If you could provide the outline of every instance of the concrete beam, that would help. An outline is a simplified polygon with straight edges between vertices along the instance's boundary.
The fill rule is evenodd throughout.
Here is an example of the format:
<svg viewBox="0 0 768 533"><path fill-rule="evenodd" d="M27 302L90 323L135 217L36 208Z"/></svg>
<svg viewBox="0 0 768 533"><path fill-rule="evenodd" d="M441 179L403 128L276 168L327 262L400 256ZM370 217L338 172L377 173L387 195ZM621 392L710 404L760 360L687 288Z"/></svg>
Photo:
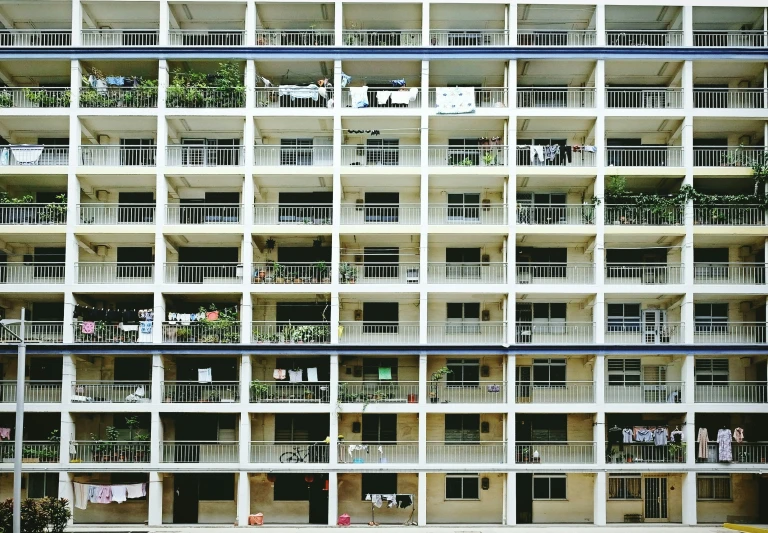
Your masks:
<svg viewBox="0 0 768 533"><path fill-rule="evenodd" d="M169 238L165 238L166 249L175 255L178 255L178 251L174 245L167 239Z"/></svg>
<svg viewBox="0 0 768 533"><path fill-rule="evenodd" d="M95 255L97 253L93 249L90 243L85 242L81 237L77 237L76 236L75 241L78 247L82 249L87 253L91 255Z"/></svg>
<svg viewBox="0 0 768 533"><path fill-rule="evenodd" d="M13 29L15 26L14 22L9 18L2 8L0 8L0 24L1 24L7 29Z"/></svg>
<svg viewBox="0 0 768 533"><path fill-rule="evenodd" d="M81 11L83 20L85 24L90 29L97 29L100 27L100 23L96 20L88 10L86 4L81 4Z"/></svg>
<svg viewBox="0 0 768 533"><path fill-rule="evenodd" d="M4 241L0 239L0 251L10 255L16 254L15 253L12 247Z"/></svg>

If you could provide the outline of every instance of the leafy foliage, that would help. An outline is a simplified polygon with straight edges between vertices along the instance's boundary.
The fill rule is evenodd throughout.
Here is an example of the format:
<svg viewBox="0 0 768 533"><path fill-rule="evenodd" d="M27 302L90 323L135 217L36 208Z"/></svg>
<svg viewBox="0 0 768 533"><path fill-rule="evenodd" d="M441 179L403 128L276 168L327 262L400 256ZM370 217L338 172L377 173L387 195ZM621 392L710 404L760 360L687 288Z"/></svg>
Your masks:
<svg viewBox="0 0 768 533"><path fill-rule="evenodd" d="M210 108L243 107L245 103L245 90L242 73L238 64L230 61L219 64L218 70L210 76L200 72L184 72L178 69L173 71L167 93L167 108Z"/></svg>

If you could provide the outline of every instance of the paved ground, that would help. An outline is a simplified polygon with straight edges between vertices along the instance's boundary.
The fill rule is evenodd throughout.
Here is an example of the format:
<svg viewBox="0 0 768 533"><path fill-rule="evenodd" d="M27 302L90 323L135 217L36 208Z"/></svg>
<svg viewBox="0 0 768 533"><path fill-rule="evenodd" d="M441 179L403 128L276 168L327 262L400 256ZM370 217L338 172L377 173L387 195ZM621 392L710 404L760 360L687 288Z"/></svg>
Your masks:
<svg viewBox="0 0 768 533"><path fill-rule="evenodd" d="M601 527L589 525L573 524L541 524L543 525L509 526L492 526L452 525L413 527L379 526L374 528L366 525L356 525L346 528L334 528L332 529L374 530L378 533L455 533L499 533L503 530L514 530L514 533L543 533L545 529L560 532L576 529L580 533L669 533L671 529L678 533L735 533L716 525L694 526L683 526L678 524L648 525L631 525L615 524ZM92 525L90 526L74 526L67 528L67 533L127 533L131 532L142 533L152 532L169 533L184 533L190 531L197 533L220 533L245 530L246 528L238 528L222 526L214 527L201 525L180 527L173 525L159 527L135 526L131 527L103 525ZM332 528L327 526L295 526L268 525L260 527L253 526L246 529L254 531L267 529L278 530L282 533L306 533L312 530Z"/></svg>

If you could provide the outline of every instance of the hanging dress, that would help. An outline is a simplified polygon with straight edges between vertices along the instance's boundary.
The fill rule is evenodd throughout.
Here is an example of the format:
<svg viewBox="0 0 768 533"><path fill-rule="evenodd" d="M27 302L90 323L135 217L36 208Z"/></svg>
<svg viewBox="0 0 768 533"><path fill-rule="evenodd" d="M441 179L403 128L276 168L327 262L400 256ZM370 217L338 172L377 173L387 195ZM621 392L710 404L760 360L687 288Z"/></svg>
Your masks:
<svg viewBox="0 0 768 533"><path fill-rule="evenodd" d="M732 461L732 432L728 429L720 429L717 436L718 448L718 461L728 462Z"/></svg>
<svg viewBox="0 0 768 533"><path fill-rule="evenodd" d="M707 451L708 439L708 433L706 428L700 426L698 433L697 439L698 445L698 459L707 459L708 455Z"/></svg>

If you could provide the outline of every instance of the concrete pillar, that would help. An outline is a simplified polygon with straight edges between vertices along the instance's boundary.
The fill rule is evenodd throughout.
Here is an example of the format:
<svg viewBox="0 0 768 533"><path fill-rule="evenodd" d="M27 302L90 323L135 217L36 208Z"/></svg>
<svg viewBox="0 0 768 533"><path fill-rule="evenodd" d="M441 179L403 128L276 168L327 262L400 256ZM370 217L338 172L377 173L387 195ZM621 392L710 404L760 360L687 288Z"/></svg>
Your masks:
<svg viewBox="0 0 768 533"><path fill-rule="evenodd" d="M428 402L428 370L427 366L428 362L427 352L420 352L419 357L419 387L418 418L418 461L421 466L426 465L426 456L427 450L426 439L427 417L426 407Z"/></svg>
<svg viewBox="0 0 768 533"><path fill-rule="evenodd" d="M250 401L250 384L252 380L252 362L250 353L244 353L241 355L240 372L240 401L247 406Z"/></svg>
<svg viewBox="0 0 768 533"><path fill-rule="evenodd" d="M71 401L72 388L77 379L76 370L76 358L70 353L64 353L62 359L62 380L61 401L61 405L65 406L69 406Z"/></svg>
<svg viewBox="0 0 768 533"><path fill-rule="evenodd" d="M335 46L341 46L343 42L342 38L344 25L343 4L341 1L335 3L335 9L334 32L335 39L334 42ZM337 102L341 100L341 85L334 82L334 87L336 87L339 94L336 98ZM336 106L340 105L338 102Z"/></svg>
<svg viewBox="0 0 768 533"><path fill-rule="evenodd" d="M503 525L516 525L516 474L513 470L506 473L505 481L506 485L505 495L506 499L505 506L506 504L506 519Z"/></svg>
<svg viewBox="0 0 768 533"><path fill-rule="evenodd" d="M238 480L237 487L237 526L247 526L250 513L251 496L250 491L250 478L248 472L239 472L237 475Z"/></svg>
<svg viewBox="0 0 768 533"><path fill-rule="evenodd" d="M71 413L65 411L61 413L60 422L60 430L59 432L60 440L59 444L60 448L60 462L64 465L69 464L72 458L71 453L71 443L75 437L75 422Z"/></svg>
<svg viewBox="0 0 768 533"><path fill-rule="evenodd" d="M151 394L152 402L161 403L163 402L164 388L163 383L165 378L164 373L164 356L160 353L156 352L152 354Z"/></svg>
<svg viewBox="0 0 768 533"><path fill-rule="evenodd" d="M74 514L74 494L73 479L74 475L72 473L61 471L63 472L59 472L58 497L60 498L64 498L68 501L68 505L71 515L67 523L70 527L74 522L73 516Z"/></svg>
<svg viewBox="0 0 768 533"><path fill-rule="evenodd" d="M593 430L593 435L595 459L595 465L599 468L606 464L606 443L607 437L605 423L605 412L599 410L595 415Z"/></svg>
<svg viewBox="0 0 768 533"><path fill-rule="evenodd" d="M256 25L257 19L256 4L255 0L246 0L245 21L245 44L248 46L255 46L256 38ZM253 92L253 87L255 86L245 84L249 91ZM249 105L248 109L253 109Z"/></svg>
<svg viewBox="0 0 768 533"><path fill-rule="evenodd" d="M151 413L150 438L151 448L150 459L150 463L159 467L162 462L164 434L162 420L159 411L154 411Z"/></svg>
<svg viewBox="0 0 768 533"><path fill-rule="evenodd" d="M329 463L332 467L338 464L338 456L339 414L332 410L329 420ZM330 357L330 405L336 405L338 396L339 370L339 357L338 352L331 352ZM336 483L334 481L329 483L335 487ZM337 487L333 490L337 491Z"/></svg>
<svg viewBox="0 0 768 533"><path fill-rule="evenodd" d="M429 46L430 42L429 34L430 24L430 9L431 5L429 1L422 2L422 24L421 28L422 32L422 46ZM426 98L426 93L424 93L423 98Z"/></svg>
<svg viewBox="0 0 768 533"><path fill-rule="evenodd" d="M420 125L421 170L420 181L420 199L421 229L419 239L419 299L419 344L426 344L428 340L428 302L427 285L429 258L429 233L428 229L429 207L428 138L429 117L428 112L428 106L430 79L429 61L422 61L421 70L421 81L422 103ZM429 2L424 2L423 7L425 16L423 42L427 44L429 37L428 27L429 13ZM446 317L434 317L444 321Z"/></svg>
<svg viewBox="0 0 768 533"><path fill-rule="evenodd" d="M604 411L605 407L605 353L598 353L595 357L593 369L593 375L592 379L594 386L594 397L597 410Z"/></svg>
<svg viewBox="0 0 768 533"><path fill-rule="evenodd" d="M507 20L508 40L509 46L517 46L517 33L518 29L517 18L517 4L514 2L508 3L507 15L506 13Z"/></svg>
<svg viewBox="0 0 768 533"><path fill-rule="evenodd" d="M329 472L328 477L329 475L328 514L328 526L334 526L337 524L338 516L338 477L337 472ZM335 456L335 452L330 455Z"/></svg>
<svg viewBox="0 0 768 533"><path fill-rule="evenodd" d="M240 417L239 432L239 461L241 465L248 465L250 461L251 424L251 419L250 414L246 412L247 413L241 413Z"/></svg>
<svg viewBox="0 0 768 533"><path fill-rule="evenodd" d="M594 516L594 525L599 526L605 526L607 520L606 511L607 489L606 491L607 475L605 471L599 471L595 473L593 512Z"/></svg>
<svg viewBox="0 0 768 533"><path fill-rule="evenodd" d="M159 0L159 37L158 41L160 46L168 46L169 42L170 16L168 0Z"/></svg>
<svg viewBox="0 0 768 533"><path fill-rule="evenodd" d="M148 526L158 526L162 525L162 511L163 489L163 476L161 473L154 471L149 471L148 496Z"/></svg>
<svg viewBox="0 0 768 533"><path fill-rule="evenodd" d="M418 487L416 499L417 511L417 520L418 526L425 526L427 523L427 472L418 472Z"/></svg>
<svg viewBox="0 0 768 533"><path fill-rule="evenodd" d="M606 23L605 4L599 3L596 5L595 20L596 42L597 46L606 46Z"/></svg>
<svg viewBox="0 0 768 533"><path fill-rule="evenodd" d="M82 6L80 0L72 0L72 34L71 41L73 48L82 45L82 30L83 26L82 15Z"/></svg>
<svg viewBox="0 0 768 533"><path fill-rule="evenodd" d="M690 526L697 525L697 515L696 472L687 472L682 475L682 524Z"/></svg>
<svg viewBox="0 0 768 533"><path fill-rule="evenodd" d="M683 5L682 9L683 45L689 47L693 46L693 7L691 3Z"/></svg>
<svg viewBox="0 0 768 533"><path fill-rule="evenodd" d="M252 295L248 289L242 295L239 315L241 327L240 328L241 341L244 345L250 343L253 331L253 310ZM252 274L252 266L246 267L244 264L244 276ZM246 235L246 240L250 241L250 235ZM252 252L249 246L249 252L252 258Z"/></svg>

